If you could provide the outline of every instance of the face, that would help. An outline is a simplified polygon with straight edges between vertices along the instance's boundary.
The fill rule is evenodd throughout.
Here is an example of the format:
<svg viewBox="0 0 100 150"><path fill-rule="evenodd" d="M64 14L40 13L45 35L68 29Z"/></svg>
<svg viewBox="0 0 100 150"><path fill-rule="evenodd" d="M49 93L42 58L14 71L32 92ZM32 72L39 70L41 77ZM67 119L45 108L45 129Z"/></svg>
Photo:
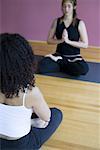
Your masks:
<svg viewBox="0 0 100 150"><path fill-rule="evenodd" d="M62 6L62 10L64 15L69 16L69 15L73 15L73 5L70 1L66 1Z"/></svg>

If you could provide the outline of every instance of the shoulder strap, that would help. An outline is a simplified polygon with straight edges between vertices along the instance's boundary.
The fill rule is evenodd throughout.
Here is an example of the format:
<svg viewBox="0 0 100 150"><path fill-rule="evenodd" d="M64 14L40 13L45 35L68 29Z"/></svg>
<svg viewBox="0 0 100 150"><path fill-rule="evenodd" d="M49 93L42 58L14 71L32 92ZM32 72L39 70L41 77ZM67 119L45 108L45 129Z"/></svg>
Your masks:
<svg viewBox="0 0 100 150"><path fill-rule="evenodd" d="M60 22L61 17L57 18L57 26Z"/></svg>
<svg viewBox="0 0 100 150"><path fill-rule="evenodd" d="M76 26L78 28L79 23L81 20L77 18L76 21L75 27Z"/></svg>
<svg viewBox="0 0 100 150"><path fill-rule="evenodd" d="M23 106L25 106L25 98L28 90L29 89L25 88L25 92L23 96Z"/></svg>

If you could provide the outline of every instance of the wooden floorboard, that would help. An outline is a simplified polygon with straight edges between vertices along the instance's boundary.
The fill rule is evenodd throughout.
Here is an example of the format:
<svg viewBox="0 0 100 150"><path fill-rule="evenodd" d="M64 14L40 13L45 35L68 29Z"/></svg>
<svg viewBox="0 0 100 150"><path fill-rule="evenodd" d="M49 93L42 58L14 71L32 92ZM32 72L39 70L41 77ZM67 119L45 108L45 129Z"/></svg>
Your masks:
<svg viewBox="0 0 100 150"><path fill-rule="evenodd" d="M46 142L42 148L44 150L100 150L100 85L96 83L79 81L77 80L73 80L61 78L46 76L40 75L36 75L36 84L38 85L50 107L57 107L62 110L63 114L63 120L61 125L50 139Z"/></svg>

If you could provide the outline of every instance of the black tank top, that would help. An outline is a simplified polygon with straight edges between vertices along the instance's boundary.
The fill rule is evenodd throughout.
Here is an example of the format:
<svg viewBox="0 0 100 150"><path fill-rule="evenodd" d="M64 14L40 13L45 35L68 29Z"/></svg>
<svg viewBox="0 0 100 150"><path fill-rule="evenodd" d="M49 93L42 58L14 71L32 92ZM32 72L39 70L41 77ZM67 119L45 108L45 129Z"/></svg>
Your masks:
<svg viewBox="0 0 100 150"><path fill-rule="evenodd" d="M60 18L58 18L57 23L56 31L56 35L57 39L61 39L62 38L62 34L64 29L67 29L68 35L69 40L74 41L79 41L80 36L79 33L78 29L79 21L81 20L77 19L76 18L76 22L75 26L73 26L72 22L68 28L66 28L63 21L61 22L60 23ZM57 45L57 47L56 52L60 53L62 55L73 55L80 54L80 49L72 46L64 42Z"/></svg>

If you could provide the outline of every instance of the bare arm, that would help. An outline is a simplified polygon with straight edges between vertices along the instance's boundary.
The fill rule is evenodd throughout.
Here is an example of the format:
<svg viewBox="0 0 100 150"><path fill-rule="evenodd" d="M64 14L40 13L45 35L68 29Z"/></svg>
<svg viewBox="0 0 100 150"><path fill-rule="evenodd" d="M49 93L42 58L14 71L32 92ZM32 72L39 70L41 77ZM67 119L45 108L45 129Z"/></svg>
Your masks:
<svg viewBox="0 0 100 150"><path fill-rule="evenodd" d="M36 113L39 118L43 120L48 122L49 120L50 122L51 112L42 94L38 87L34 87L30 93L28 94L27 95L28 100L29 98L30 107L33 107L34 112Z"/></svg>
<svg viewBox="0 0 100 150"><path fill-rule="evenodd" d="M61 40L56 39L55 35L57 23L57 19L56 18L53 22L48 35L47 42L49 44L59 44L65 41L63 40L65 39L59 39Z"/></svg>
<svg viewBox="0 0 100 150"><path fill-rule="evenodd" d="M65 32L65 28L63 34L64 35L62 35L65 40L66 43L75 47L82 48L87 48L88 46L88 37L86 27L84 22L82 21L80 21L78 29L80 34L80 41L76 42L78 41L72 41L68 39L68 34L66 30Z"/></svg>

